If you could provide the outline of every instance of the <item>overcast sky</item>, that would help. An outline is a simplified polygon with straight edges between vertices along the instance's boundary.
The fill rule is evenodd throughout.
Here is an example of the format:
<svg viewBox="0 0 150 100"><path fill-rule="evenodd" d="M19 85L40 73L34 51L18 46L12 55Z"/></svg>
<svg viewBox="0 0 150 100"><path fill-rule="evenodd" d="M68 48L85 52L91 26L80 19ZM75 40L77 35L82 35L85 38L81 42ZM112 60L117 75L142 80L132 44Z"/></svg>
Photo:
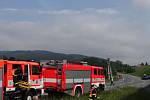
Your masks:
<svg viewBox="0 0 150 100"><path fill-rule="evenodd" d="M103 58L110 58L113 60L121 60L125 63L132 64L137 64L143 61L146 62L147 60L150 64L150 4L150 0L0 0L0 50L37 50L35 49L54 51L52 52L69 53L82 54L84 55L95 56Z"/></svg>

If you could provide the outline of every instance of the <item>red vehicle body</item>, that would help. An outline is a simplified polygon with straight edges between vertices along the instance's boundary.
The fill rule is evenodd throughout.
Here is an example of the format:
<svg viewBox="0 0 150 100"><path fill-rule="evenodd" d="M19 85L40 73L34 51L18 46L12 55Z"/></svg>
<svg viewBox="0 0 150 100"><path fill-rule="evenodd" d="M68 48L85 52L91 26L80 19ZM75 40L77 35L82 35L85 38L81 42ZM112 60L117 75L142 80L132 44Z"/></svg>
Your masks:
<svg viewBox="0 0 150 100"><path fill-rule="evenodd" d="M43 92L44 91L50 93L59 92L63 92L73 96L78 96L84 93L88 93L90 90L92 85L96 86L98 88L104 89L105 85L105 77L103 71L104 71L103 67L93 66L91 66L79 63L72 63L62 62L50 64L50 63L43 64L41 63L42 66L40 66L40 64L35 62L25 61L14 61L4 60L0 60L0 99L3 100L8 100L13 99L18 95L18 91L15 86L14 83L14 72L18 67L21 68L22 72L23 81L24 81L30 84L31 88L35 90L37 93L42 94ZM27 99L33 96L33 94L32 96L33 91L30 91L30 93L26 95L25 96L26 99L24 100L29 100Z"/></svg>
<svg viewBox="0 0 150 100"><path fill-rule="evenodd" d="M2 97L1 98L0 96L1 100L5 99L3 100L15 99L15 96L17 96L19 92L17 91L15 86L14 85L14 71L19 67L21 68L23 76L22 76L24 80L25 81L27 82L32 86L30 87L36 90L41 90L43 88L43 84L42 75L39 71L40 71L40 68L39 63L34 62L20 61L12 61L4 60L0 60L0 79L2 80L0 84L1 84L0 91Z"/></svg>
<svg viewBox="0 0 150 100"><path fill-rule="evenodd" d="M49 64L48 66L46 65L42 67L42 71L44 86L44 90L51 92L55 91L62 92L69 94L73 96L77 96L81 94L89 92L89 89L90 91L92 85L96 86L98 88L104 89L105 85L105 79L104 72L103 74L104 69L103 67L93 66L84 65L80 64L68 63L62 63L60 64L51 65Z"/></svg>

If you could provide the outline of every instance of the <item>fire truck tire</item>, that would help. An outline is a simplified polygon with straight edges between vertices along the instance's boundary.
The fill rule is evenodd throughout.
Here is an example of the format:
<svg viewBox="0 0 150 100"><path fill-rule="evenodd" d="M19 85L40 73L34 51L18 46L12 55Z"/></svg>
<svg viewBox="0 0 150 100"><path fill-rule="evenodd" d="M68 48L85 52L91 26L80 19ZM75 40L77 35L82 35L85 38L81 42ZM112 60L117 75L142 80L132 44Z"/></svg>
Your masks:
<svg viewBox="0 0 150 100"><path fill-rule="evenodd" d="M33 100L32 95L32 93L31 92L27 92L25 96L24 95L24 100Z"/></svg>
<svg viewBox="0 0 150 100"><path fill-rule="evenodd" d="M4 96L4 100L9 100L11 99L7 96Z"/></svg>
<svg viewBox="0 0 150 100"><path fill-rule="evenodd" d="M32 100L32 98L33 97L29 96L28 95L27 100Z"/></svg>
<svg viewBox="0 0 150 100"><path fill-rule="evenodd" d="M75 94L76 97L80 97L82 95L82 91L81 87L77 86L79 87L76 87Z"/></svg>
<svg viewBox="0 0 150 100"><path fill-rule="evenodd" d="M104 91L105 90L105 86L101 84L100 84L98 88L99 91Z"/></svg>

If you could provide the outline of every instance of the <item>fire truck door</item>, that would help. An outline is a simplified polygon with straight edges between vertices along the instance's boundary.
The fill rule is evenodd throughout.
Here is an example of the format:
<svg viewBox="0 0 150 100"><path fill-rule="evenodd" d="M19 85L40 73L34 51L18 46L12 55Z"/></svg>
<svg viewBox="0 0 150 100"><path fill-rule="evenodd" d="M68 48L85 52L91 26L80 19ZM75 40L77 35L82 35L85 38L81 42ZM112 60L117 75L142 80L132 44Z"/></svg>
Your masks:
<svg viewBox="0 0 150 100"><path fill-rule="evenodd" d="M30 83L31 81L32 86L35 86L35 88L41 88L42 84L41 82L41 78L40 67L38 66L32 65L31 70L30 79Z"/></svg>
<svg viewBox="0 0 150 100"><path fill-rule="evenodd" d="M3 70L4 69L0 68L0 100L4 100L2 99L3 93L3 89L2 85L3 75L2 76L3 72Z"/></svg>

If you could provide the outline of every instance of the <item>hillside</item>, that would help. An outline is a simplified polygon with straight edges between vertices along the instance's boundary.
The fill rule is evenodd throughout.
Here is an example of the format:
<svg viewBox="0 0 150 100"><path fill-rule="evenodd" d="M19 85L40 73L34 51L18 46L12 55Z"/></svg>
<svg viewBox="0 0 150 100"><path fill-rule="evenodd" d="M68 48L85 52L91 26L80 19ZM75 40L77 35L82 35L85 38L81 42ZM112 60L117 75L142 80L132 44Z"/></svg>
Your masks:
<svg viewBox="0 0 150 100"><path fill-rule="evenodd" d="M144 74L149 75L150 75L150 66L143 66L136 68L134 73L131 74L133 75L142 77L140 76L143 76Z"/></svg>
<svg viewBox="0 0 150 100"><path fill-rule="evenodd" d="M78 54L69 54L57 53L49 51L39 50L32 50L34 51L28 50L29 51L23 50L19 50L17 51L0 51L0 59L4 59L19 60L33 60L37 61L44 60L51 60L49 59L58 60L62 60L64 59L72 61L84 61L88 62L89 65L102 66L106 68L105 73L107 73L107 60L102 58L95 57L91 57ZM134 71L132 67L126 64L124 64L120 61L119 60L115 61L111 61L110 63L112 68L113 74L116 74L118 72L124 72L129 73Z"/></svg>
<svg viewBox="0 0 150 100"><path fill-rule="evenodd" d="M21 60L37 60L35 61L43 60L47 60L52 59L57 60L55 59L60 60L64 59L71 60L76 60L85 58L86 56L81 55L77 54L69 54L57 53L48 51L40 50L36 50L32 51L28 50L29 51L25 51L21 50L23 51L0 51L0 56L1 60L2 58L6 59L11 58L15 58Z"/></svg>

